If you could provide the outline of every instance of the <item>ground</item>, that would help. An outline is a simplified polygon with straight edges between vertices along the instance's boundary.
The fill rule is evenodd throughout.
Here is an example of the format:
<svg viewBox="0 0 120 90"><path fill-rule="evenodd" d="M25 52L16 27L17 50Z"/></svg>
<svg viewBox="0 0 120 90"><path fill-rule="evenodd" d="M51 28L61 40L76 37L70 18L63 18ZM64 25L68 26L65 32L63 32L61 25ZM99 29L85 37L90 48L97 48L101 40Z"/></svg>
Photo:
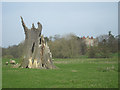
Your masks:
<svg viewBox="0 0 120 90"><path fill-rule="evenodd" d="M3 58L2 78L2 87L5 88L118 88L118 61L116 57L113 58L106 58L108 59L97 58L91 59L87 58L83 58L65 59L54 59L54 63L56 67L57 65L57 69L49 70L51 69L39 69L15 68L11 68L11 66L10 65L6 66L5 63L5 62L10 60L8 59ZM14 59L17 61L18 63L18 59Z"/></svg>

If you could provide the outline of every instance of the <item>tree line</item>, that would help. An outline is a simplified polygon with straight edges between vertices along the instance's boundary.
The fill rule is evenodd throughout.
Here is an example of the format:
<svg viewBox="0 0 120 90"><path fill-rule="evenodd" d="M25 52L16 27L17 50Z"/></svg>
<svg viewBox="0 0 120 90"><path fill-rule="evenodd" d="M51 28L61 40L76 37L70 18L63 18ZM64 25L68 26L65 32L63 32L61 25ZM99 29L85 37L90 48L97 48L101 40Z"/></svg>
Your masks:
<svg viewBox="0 0 120 90"><path fill-rule="evenodd" d="M119 52L118 51L118 44L120 44L120 35L116 36L114 36L111 32L110 30L107 35L101 35L95 38L97 41L97 45L90 46L86 45L85 40L73 34L69 34L64 36L56 35L48 37L44 37L46 42L48 45L52 53L53 58L74 58L84 56L91 58L107 58L111 57L111 54ZM21 43L18 45L9 46L8 48L2 48L2 56L8 58L21 58L22 56L24 44L25 43Z"/></svg>

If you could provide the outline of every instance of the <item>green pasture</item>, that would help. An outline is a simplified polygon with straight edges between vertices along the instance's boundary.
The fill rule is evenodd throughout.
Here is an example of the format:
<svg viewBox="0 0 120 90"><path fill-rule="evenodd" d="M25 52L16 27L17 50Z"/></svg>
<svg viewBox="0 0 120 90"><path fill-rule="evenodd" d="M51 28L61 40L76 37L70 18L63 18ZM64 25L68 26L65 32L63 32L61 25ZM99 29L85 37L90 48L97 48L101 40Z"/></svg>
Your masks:
<svg viewBox="0 0 120 90"><path fill-rule="evenodd" d="M47 69L37 69L19 68L12 68L11 65L5 65L5 62L10 60L9 59L3 58L2 61L2 87L5 88L118 88L118 60L115 56L114 58L109 58L105 59L101 58L93 58L95 59L83 58L65 59L54 59L54 63L57 68L58 69L51 69L53 70ZM19 60L15 58L16 62L19 62Z"/></svg>

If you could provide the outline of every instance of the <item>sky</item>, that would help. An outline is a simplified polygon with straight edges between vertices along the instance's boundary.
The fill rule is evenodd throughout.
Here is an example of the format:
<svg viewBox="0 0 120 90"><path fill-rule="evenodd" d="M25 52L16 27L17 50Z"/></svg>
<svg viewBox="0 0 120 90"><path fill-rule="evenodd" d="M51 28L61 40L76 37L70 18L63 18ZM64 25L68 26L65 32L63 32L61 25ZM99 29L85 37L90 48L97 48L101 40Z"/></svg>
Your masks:
<svg viewBox="0 0 120 90"><path fill-rule="evenodd" d="M35 25L36 28L38 20L42 25L43 29L42 30L42 34L47 37L57 35L55 34L64 35L71 33L72 33L80 37L83 36L91 36L96 37L100 35L106 34L109 32L107 31L112 31L112 34L116 36L117 34L118 36L118 3L116 2L2 2L2 47L7 47L13 45L17 45L25 39L24 31L22 26L20 16L22 16L27 27L30 28L32 27L32 23L36 24Z"/></svg>

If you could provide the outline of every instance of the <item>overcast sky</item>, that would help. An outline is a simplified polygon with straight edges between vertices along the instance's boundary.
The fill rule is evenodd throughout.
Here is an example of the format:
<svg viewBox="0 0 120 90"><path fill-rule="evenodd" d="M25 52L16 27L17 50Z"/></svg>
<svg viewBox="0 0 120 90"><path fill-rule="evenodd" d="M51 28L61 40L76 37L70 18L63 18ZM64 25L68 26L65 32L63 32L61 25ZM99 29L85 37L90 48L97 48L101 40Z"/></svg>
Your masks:
<svg viewBox="0 0 120 90"><path fill-rule="evenodd" d="M111 30L114 35L118 35L118 3L116 2L83 2L75 2L77 3L69 2L64 3L66 2L61 3L57 2L56 3L50 2L49 3L47 2L44 3L40 2L34 2L36 3L30 2L23 2L19 3L7 2L3 2L2 5L2 45L3 47L7 47L12 45L16 45L23 41L25 38L24 32L23 28L21 24L20 16L22 16L27 27L30 28L31 28L33 22L37 28L37 23L38 21L42 24L43 28L42 34L45 36L52 36L56 34L64 35L69 33L73 33L80 37L83 36L91 36L96 37L100 35L107 34L109 30L110 32Z"/></svg>

